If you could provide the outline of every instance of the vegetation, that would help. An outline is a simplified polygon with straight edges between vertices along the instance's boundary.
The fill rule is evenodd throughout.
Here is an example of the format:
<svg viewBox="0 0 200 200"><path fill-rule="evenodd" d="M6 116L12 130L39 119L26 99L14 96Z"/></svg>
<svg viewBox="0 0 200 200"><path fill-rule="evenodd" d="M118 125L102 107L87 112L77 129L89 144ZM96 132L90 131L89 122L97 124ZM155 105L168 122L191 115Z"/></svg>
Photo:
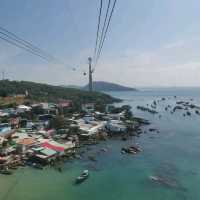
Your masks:
<svg viewBox="0 0 200 200"><path fill-rule="evenodd" d="M61 86L54 86L46 84L43 84L25 81L17 81L1 80L0 83L0 106L4 106L11 103L14 104L19 104L15 101L16 95L21 98L26 95L23 100L26 102L33 102L44 101L52 102L56 103L63 99L72 100L76 107L78 108L83 103L93 103L101 105L105 105L106 104L121 101L118 99L114 98L109 95L98 92L94 92L92 93L85 91L83 91L78 89L59 87ZM12 100L8 101L4 99L6 98L11 98L12 96Z"/></svg>
<svg viewBox="0 0 200 200"><path fill-rule="evenodd" d="M56 118L51 119L50 123L50 127L53 128L57 129L55 130L62 129L68 128L69 125L66 120L63 116L57 115L59 116L54 117Z"/></svg>

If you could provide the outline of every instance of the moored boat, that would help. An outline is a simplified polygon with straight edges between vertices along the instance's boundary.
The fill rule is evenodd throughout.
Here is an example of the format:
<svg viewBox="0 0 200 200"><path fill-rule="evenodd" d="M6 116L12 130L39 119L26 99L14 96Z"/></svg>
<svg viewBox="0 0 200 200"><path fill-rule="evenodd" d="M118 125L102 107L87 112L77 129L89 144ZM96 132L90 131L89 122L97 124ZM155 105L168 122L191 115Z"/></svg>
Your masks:
<svg viewBox="0 0 200 200"><path fill-rule="evenodd" d="M81 183L86 180L89 176L89 171L88 170L84 170L80 176L76 178L76 182L75 180L76 184L77 184Z"/></svg>
<svg viewBox="0 0 200 200"><path fill-rule="evenodd" d="M6 175L11 175L12 173L12 172L6 169L5 170L1 170L0 173Z"/></svg>

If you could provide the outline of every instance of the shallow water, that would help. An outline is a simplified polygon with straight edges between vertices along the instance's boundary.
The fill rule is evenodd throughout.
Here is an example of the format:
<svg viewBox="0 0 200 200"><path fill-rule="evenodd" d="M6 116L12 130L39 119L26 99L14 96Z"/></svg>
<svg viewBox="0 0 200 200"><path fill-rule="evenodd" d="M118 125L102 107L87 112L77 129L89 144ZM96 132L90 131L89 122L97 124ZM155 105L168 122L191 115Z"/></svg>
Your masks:
<svg viewBox="0 0 200 200"><path fill-rule="evenodd" d="M185 88L187 89L146 89L139 92L119 92L112 93L112 95L125 99L124 104L129 104L133 107L133 111L136 116L140 116L150 120L152 124L144 129L148 130L149 127L158 128L161 133L148 132L143 134L139 137L125 142L115 139L111 141L103 142L96 146L91 146L88 155L97 155L97 162L88 161L86 154L83 160L72 161L65 164L63 172L61 173L53 169L46 169L42 171L28 168L18 170L11 176L0 176L0 200L42 200L44 199L53 200L57 199L62 200L69 199L71 200L88 199L103 200L101 199L118 200L130 200L134 199L145 200L166 200L170 199L175 200L196 200L200 199L199 185L200 181L200 117L193 112L191 117L182 117L183 111L178 111L172 115L164 110L165 105L175 105L175 101L180 100L189 100L194 97L193 103L200 105L200 89ZM151 114L137 110L135 106L150 104L154 100L162 97L166 97L167 100L160 103L157 109L162 115L161 119L156 115ZM134 142L139 143L143 149L143 152L137 155L121 155L120 148ZM81 171L86 168L90 170L90 178L82 184L78 186L73 185L75 177L79 175ZM168 184L156 183L150 180L148 176L158 176L164 178ZM100 152L101 147L107 147L109 152ZM173 95L177 96L176 100Z"/></svg>

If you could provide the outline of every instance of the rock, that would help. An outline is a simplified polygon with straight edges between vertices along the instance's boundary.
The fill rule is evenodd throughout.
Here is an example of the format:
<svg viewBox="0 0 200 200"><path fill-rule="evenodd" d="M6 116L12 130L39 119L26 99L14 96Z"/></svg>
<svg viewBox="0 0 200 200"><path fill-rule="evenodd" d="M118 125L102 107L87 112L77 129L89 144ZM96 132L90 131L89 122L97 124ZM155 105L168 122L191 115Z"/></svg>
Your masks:
<svg viewBox="0 0 200 200"><path fill-rule="evenodd" d="M200 112L197 110L195 110L195 113L199 115L200 115Z"/></svg>
<svg viewBox="0 0 200 200"><path fill-rule="evenodd" d="M122 136L121 140L122 138L122 141L127 141L129 139L125 136Z"/></svg>
<svg viewBox="0 0 200 200"><path fill-rule="evenodd" d="M185 113L189 116L191 116L191 113L188 111Z"/></svg>
<svg viewBox="0 0 200 200"><path fill-rule="evenodd" d="M180 106L176 106L173 108L173 112L175 112L176 110L180 110L184 109Z"/></svg>
<svg viewBox="0 0 200 200"><path fill-rule="evenodd" d="M149 131L152 132L159 131L155 128L149 128Z"/></svg>
<svg viewBox="0 0 200 200"><path fill-rule="evenodd" d="M97 160L95 155L89 155L88 158L90 160L96 162Z"/></svg>
<svg viewBox="0 0 200 200"><path fill-rule="evenodd" d="M99 149L103 152L107 152L109 150L105 148L101 148L103 149Z"/></svg>
<svg viewBox="0 0 200 200"><path fill-rule="evenodd" d="M137 106L137 109L144 111L146 111L152 114L156 114L159 113L155 110L150 109L146 107L141 106ZM155 108L155 107L151 105L151 107Z"/></svg>
<svg viewBox="0 0 200 200"><path fill-rule="evenodd" d="M135 154L142 151L140 150L142 149L138 149L140 148L133 146L129 146L131 147L124 147L121 149L121 153L123 154L126 153L131 154Z"/></svg>

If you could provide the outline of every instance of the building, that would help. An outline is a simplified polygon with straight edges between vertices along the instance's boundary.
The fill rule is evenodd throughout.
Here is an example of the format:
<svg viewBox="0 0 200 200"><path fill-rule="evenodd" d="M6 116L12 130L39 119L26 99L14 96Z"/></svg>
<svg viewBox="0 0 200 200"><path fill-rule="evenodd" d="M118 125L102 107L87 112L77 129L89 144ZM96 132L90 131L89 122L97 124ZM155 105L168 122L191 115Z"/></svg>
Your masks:
<svg viewBox="0 0 200 200"><path fill-rule="evenodd" d="M64 101L60 101L60 104L59 102L58 107L63 108L71 108L73 106L73 102L70 100L62 100Z"/></svg>
<svg viewBox="0 0 200 200"><path fill-rule="evenodd" d="M8 138L13 135L16 131L15 129L11 129L11 128L10 124L6 123L2 123L4 124L0 124L0 136L4 138Z"/></svg>
<svg viewBox="0 0 200 200"><path fill-rule="evenodd" d="M57 142L52 140L47 140L41 143L41 145L42 147L53 150L57 152L63 154L61 153L67 152L67 151L72 149L75 148L75 143L74 143L70 141L67 142L63 144Z"/></svg>
<svg viewBox="0 0 200 200"><path fill-rule="evenodd" d="M85 122L86 123L90 123L94 121L95 121L95 119L93 115L90 115L88 114L84 116L83 119Z"/></svg>
<svg viewBox="0 0 200 200"><path fill-rule="evenodd" d="M81 136L93 136L97 134L102 130L105 129L105 122L103 121L90 121L90 123L85 122L85 120L81 119L77 120L76 121L78 125L80 130L82 131Z"/></svg>
<svg viewBox="0 0 200 200"><path fill-rule="evenodd" d="M66 114L67 113L71 110L73 106L73 102L70 100L64 100L60 101L60 103L58 105L59 110L62 114Z"/></svg>
<svg viewBox="0 0 200 200"><path fill-rule="evenodd" d="M107 104L105 109L106 113L108 113L112 112L114 108L115 108L113 104Z"/></svg>
<svg viewBox="0 0 200 200"><path fill-rule="evenodd" d="M33 146L37 144L37 142L35 138L32 138L28 137L30 138L25 138L21 139L16 142L17 146L17 150L20 152L24 153Z"/></svg>
<svg viewBox="0 0 200 200"><path fill-rule="evenodd" d="M18 114L19 113L23 113L26 112L31 111L32 108L28 106L23 105L19 105L16 110Z"/></svg>
<svg viewBox="0 0 200 200"><path fill-rule="evenodd" d="M83 104L82 107L82 111L86 112L87 113L91 113L95 111L95 107L94 103L86 103L88 104Z"/></svg>
<svg viewBox="0 0 200 200"><path fill-rule="evenodd" d="M33 148L30 150L34 152L30 158L29 159L30 161L35 163L39 163L43 165L45 165L52 161L52 160L56 160L55 159L58 154L59 153L54 150L48 148L40 147L36 147L38 148Z"/></svg>
<svg viewBox="0 0 200 200"><path fill-rule="evenodd" d="M109 120L108 122L107 120L106 126L105 126L107 130L113 133L125 133L127 130L126 126L119 120Z"/></svg>

